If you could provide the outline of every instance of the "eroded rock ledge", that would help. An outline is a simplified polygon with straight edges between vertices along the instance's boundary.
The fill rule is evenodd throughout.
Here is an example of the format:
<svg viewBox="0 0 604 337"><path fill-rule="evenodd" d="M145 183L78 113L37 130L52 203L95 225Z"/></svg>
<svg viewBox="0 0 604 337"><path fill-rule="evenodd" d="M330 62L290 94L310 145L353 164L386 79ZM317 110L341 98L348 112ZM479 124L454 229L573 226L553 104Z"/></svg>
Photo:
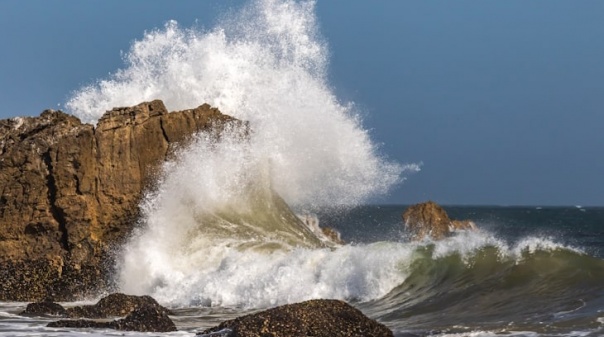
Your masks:
<svg viewBox="0 0 604 337"><path fill-rule="evenodd" d="M157 100L125 108L117 108L105 113L96 126L81 123L79 119L59 111L46 110L38 117L16 118L0 121L0 278L0 300L33 301L48 299L59 301L72 300L108 286L107 278L112 264L110 251L129 234L139 214L138 206L144 190L158 173L158 167L173 152L174 148L201 130L211 131L218 135L228 123L244 124L206 104L194 109L169 113L161 101Z"/></svg>

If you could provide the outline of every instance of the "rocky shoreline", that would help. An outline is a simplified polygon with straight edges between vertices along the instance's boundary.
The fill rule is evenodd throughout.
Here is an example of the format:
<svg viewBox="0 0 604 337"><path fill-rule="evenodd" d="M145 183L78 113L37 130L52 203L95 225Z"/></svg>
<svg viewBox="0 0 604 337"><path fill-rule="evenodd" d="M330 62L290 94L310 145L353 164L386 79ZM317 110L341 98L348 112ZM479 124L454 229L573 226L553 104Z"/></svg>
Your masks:
<svg viewBox="0 0 604 337"><path fill-rule="evenodd" d="M46 110L38 117L19 117L0 121L0 260L0 301L36 301L43 300L68 301L95 295L101 290L112 290L111 275L114 264L112 253L133 230L139 214L139 204L145 190L150 187L158 173L160 165L180 146L198 132L206 131L217 137L228 124L247 125L206 104L194 109L169 113L161 101L157 100L125 108L116 108L105 113L95 126L81 123L79 119L59 111Z"/></svg>
<svg viewBox="0 0 604 337"><path fill-rule="evenodd" d="M176 330L169 311L149 296L133 296L116 293L102 299L95 305L66 308L54 302L75 300L96 296L99 292L115 290L111 277L115 263L113 254L133 230L139 215L139 204L145 192L149 190L160 172L162 163L170 159L176 149L187 144L196 133L203 131L218 138L228 125L248 129L248 124L223 114L206 104L194 109L168 113L162 101L156 100L131 107L117 108L105 113L95 126L81 123L79 119L59 111L46 110L38 117L8 119L0 121L0 278L0 301L33 301L21 315L58 317L63 319L50 323L48 327L75 328L97 328L149 332L167 332ZM281 306L223 322L198 334L202 336L326 336L392 336L392 332L382 324L370 319L343 301L322 299ZM416 239L442 239L456 229L475 228L472 222L451 220L440 206L429 202L411 206L403 215L403 223ZM343 244L336 230L321 228L326 238L337 244Z"/></svg>
<svg viewBox="0 0 604 337"><path fill-rule="evenodd" d="M219 323L219 325L198 333L198 336L248 337L263 336L281 337L294 336L336 337L360 336L393 337L392 331L382 324L367 317L357 309L342 301L321 299L280 306ZM57 303L48 301L30 303L20 315L65 318L46 324L49 328L100 329L112 329L122 331L157 332L168 332L177 331L176 325L169 317L172 313L149 296L135 296L116 293L103 298L93 305L78 306L66 308Z"/></svg>
<svg viewBox="0 0 604 337"><path fill-rule="evenodd" d="M47 327L64 328L95 328L149 332L175 332L176 327L168 315L172 313L148 296L133 296L116 293L103 298L95 305L64 307L55 301L71 301L94 296L100 292L114 289L111 278L114 264L113 252L134 229L139 213L138 206L145 191L149 189L159 173L161 164L168 159L178 147L183 146L198 132L205 131L218 138L227 125L248 128L247 124L224 114L206 104L194 109L168 113L162 101L156 100L131 107L117 108L105 113L95 126L83 123L77 118L58 111L46 110L39 117L15 118L0 121L0 281L0 301L38 301L29 304L20 315L54 317L62 319L49 323ZM223 323L200 334L208 336L290 336L294 335L333 336L392 336L392 332L384 326L366 317L358 310L342 301L330 300L313 300L305 302L278 307ZM331 232L324 235L337 236Z"/></svg>

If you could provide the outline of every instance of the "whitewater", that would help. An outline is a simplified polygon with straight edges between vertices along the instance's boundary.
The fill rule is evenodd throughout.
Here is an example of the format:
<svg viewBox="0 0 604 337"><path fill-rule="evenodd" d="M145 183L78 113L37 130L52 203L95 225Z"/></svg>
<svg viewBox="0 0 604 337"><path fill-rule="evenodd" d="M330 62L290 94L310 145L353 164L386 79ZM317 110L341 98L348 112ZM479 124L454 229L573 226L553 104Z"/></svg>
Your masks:
<svg viewBox="0 0 604 337"><path fill-rule="evenodd" d="M385 156L362 123L363 112L352 102L340 101L329 81L329 47L319 30L314 1L254 0L223 16L213 28L205 29L181 27L175 20L143 34L124 55L124 66L108 77L76 90L65 105L69 112L92 124L107 110L161 98L170 111L192 108L207 103L249 124L228 126L218 138L211 134L197 133L188 146L178 149L173 158L165 163L140 205L141 216L129 240L116 251L115 282L119 291L133 295L150 295L175 312L174 320L181 332L166 335L190 335L228 319L265 308L317 298L343 299L394 330L396 336L423 335L454 336L597 336L604 332L604 274L603 209L451 208L455 218L473 220L481 230L469 232L461 231L442 241L411 241L403 228L400 216L405 207L366 205L405 181L407 176L420 170L420 165L395 163ZM55 330L43 327L50 319L17 316L24 303L0 303L0 336L74 336L84 334L94 336L124 335L113 331ZM327 226L340 230L344 245L330 240L320 229Z"/></svg>
<svg viewBox="0 0 604 337"><path fill-rule="evenodd" d="M245 218L244 212L257 218L261 208L271 208L270 189L299 214L329 207L352 207L384 194L403 179L403 173L418 171L419 165L401 165L385 159L362 125L360 115L351 102L339 102L327 80L328 48L318 32L313 1L281 1L265 0L250 2L238 12L226 17L213 29L205 31L179 27L175 21L168 22L163 28L151 31L134 43L125 58L126 66L108 79L101 80L76 92L67 104L68 109L83 120L93 122L105 111L116 106L126 106L154 99L162 99L171 110L184 109L208 103L225 113L248 122L251 130L246 137L240 129L227 130L218 143L206 135L199 135L193 145L179 152L176 160L164 165L162 178L147 196L142 206L144 213L139 230L124 249L119 278L123 291L139 294L150 293L168 303L183 305L202 303L223 306L259 307L319 297L348 297L369 298L381 295L394 285L385 285L383 290L361 290L370 287L368 281L360 281L355 290L337 289L340 282L329 275L316 277L308 272L314 268L327 268L324 255L359 254L348 250L301 251L301 247L319 248L315 239L273 238L272 242L287 242L288 248L268 256L238 248L240 242L254 240L265 243L274 231L266 228L274 219L262 221ZM292 289L293 283L307 278L307 290ZM383 251L366 262L368 266L375 265Z"/></svg>

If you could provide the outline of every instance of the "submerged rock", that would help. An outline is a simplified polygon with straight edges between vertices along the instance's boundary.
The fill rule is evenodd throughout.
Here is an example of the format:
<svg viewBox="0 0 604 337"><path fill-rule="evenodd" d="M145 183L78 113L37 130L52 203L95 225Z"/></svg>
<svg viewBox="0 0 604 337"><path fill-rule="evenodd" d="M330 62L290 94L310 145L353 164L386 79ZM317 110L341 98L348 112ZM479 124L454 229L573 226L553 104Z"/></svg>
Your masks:
<svg viewBox="0 0 604 337"><path fill-rule="evenodd" d="M139 213L139 204L145 188L150 186L158 172L159 165L169 157L176 147L185 142L195 133L206 130L218 136L228 123L245 124L223 114L206 104L194 109L169 113L161 101L157 100L125 108L117 108L105 113L96 126L81 123L79 119L59 111L46 110L40 116L0 120L0 248L0 301L71 300L107 288L112 259L109 251L124 240L131 231Z"/></svg>
<svg viewBox="0 0 604 337"><path fill-rule="evenodd" d="M431 201L409 206L402 215L405 226L413 235L415 240L421 240L426 237L430 237L437 240L442 239L451 234L452 231L460 229L476 229L474 222L467 220L461 221L455 220L451 220L445 210L441 206Z"/></svg>
<svg viewBox="0 0 604 337"><path fill-rule="evenodd" d="M385 326L367 317L361 312L343 301L335 300L313 300L304 302L277 307L253 314L226 321L215 327L198 334L202 336L223 337L258 337L262 336L281 337L302 336L325 337L349 337L353 336L392 337L393 333Z"/></svg>

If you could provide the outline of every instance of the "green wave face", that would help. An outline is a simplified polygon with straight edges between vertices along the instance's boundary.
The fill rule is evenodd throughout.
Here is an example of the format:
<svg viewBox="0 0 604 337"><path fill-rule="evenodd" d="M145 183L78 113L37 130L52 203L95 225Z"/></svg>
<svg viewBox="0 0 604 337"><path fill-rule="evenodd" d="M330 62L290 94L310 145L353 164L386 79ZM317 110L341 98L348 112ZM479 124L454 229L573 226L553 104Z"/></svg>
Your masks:
<svg viewBox="0 0 604 337"><path fill-rule="evenodd" d="M202 236L215 241L230 241L232 245L241 249L256 249L270 251L281 249L289 249L298 247L309 248L316 248L323 247L324 243L310 230L290 208L281 197L265 184L259 183L247 188L248 192L242 194L246 196L237 202L219 208L211 212L196 214L196 219L199 225L188 234L190 238Z"/></svg>
<svg viewBox="0 0 604 337"><path fill-rule="evenodd" d="M505 317L506 321L504 325L506 329L522 331L544 331L561 325L592 324L594 308L604 305L604 299L593 294L604 294L604 260L562 247L531 249L521 249L513 254L495 245L484 246L465 255L457 251L444 256L434 256L439 243L417 247L413 254L411 263L406 268L408 275L402 283L383 298L372 303L371 313L385 322L391 322L395 325L405 322L400 328L436 329L454 326L464 326L463 331L472 330L472 323L483 330L485 326L502 327L501 317Z"/></svg>

